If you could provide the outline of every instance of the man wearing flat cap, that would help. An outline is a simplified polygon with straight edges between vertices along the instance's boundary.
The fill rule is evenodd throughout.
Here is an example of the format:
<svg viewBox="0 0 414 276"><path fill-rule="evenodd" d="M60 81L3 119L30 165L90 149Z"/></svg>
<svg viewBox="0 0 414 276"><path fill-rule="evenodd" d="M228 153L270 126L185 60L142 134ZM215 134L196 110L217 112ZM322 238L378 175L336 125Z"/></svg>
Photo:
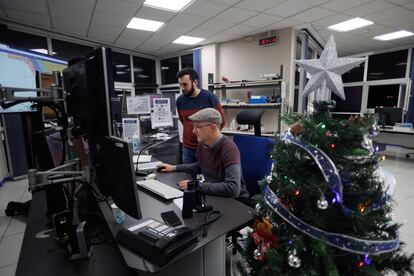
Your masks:
<svg viewBox="0 0 414 276"><path fill-rule="evenodd" d="M219 129L223 119L220 112L213 108L205 108L190 116L189 119L194 123L193 132L197 137L198 144L197 153L197 163L179 165L161 164L161 172L184 172L190 174L203 174L205 179L204 183L200 183L200 191L209 194L217 195L235 198L242 200L249 197L242 175L239 150L232 140L224 136ZM187 185L189 180L183 180L178 183L181 190L187 190Z"/></svg>

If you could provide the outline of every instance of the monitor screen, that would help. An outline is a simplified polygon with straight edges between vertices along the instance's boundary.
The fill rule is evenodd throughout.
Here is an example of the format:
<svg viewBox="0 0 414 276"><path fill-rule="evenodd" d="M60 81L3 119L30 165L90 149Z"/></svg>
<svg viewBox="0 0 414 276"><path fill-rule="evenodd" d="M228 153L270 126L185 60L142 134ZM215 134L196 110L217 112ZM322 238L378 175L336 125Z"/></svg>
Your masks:
<svg viewBox="0 0 414 276"><path fill-rule="evenodd" d="M135 176L133 168L131 144L121 139L113 137L105 137L100 154L100 159L98 169L98 186L101 192L108 196L111 196L115 204L122 210L129 215L137 219L141 219L141 213Z"/></svg>
<svg viewBox="0 0 414 276"><path fill-rule="evenodd" d="M107 48L102 47L96 49L68 67L63 72L64 83L67 93L68 113L73 116L76 125L80 127L83 132L94 137L96 141L100 141L106 136L113 134L112 123L115 120L120 122L121 118L120 113L120 107L117 101L111 101L116 98L115 94L113 77L111 69L111 50Z"/></svg>
<svg viewBox="0 0 414 276"><path fill-rule="evenodd" d="M375 111L379 116L379 124L383 126L387 125L388 126L394 126L396 122L397 123L401 123L402 122L403 112L402 108L386 107L382 107L380 108L376 108Z"/></svg>
<svg viewBox="0 0 414 276"><path fill-rule="evenodd" d="M45 73L52 73L52 71L61 71L65 68L67 64L65 61L52 57L34 52L9 47L3 44L0 44L0 68L2 68L0 75L0 85L6 87L27 88L27 91L17 92L13 93L15 97L36 97L37 93L29 89L36 89L36 72ZM36 111L33 107L33 102L23 102L6 108L0 107L0 113L15 113ZM7 104L10 104L14 101L8 101Z"/></svg>

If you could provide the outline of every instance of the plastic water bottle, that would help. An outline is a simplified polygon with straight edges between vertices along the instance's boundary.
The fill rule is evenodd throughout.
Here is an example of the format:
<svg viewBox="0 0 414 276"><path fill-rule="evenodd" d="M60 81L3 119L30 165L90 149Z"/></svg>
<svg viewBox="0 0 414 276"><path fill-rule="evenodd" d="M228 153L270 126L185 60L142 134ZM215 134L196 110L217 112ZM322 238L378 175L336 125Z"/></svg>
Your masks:
<svg viewBox="0 0 414 276"><path fill-rule="evenodd" d="M133 153L138 153L140 149L140 138L138 134L136 132L132 137L132 147Z"/></svg>

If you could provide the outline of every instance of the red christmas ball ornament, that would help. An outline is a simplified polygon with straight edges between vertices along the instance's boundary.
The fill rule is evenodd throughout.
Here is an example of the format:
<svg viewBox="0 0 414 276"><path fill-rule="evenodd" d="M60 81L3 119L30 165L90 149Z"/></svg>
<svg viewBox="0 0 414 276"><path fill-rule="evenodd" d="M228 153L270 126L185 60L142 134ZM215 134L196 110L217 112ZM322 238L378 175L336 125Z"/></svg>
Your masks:
<svg viewBox="0 0 414 276"><path fill-rule="evenodd" d="M359 262L359 267L363 267L364 266L364 262L362 261Z"/></svg>
<svg viewBox="0 0 414 276"><path fill-rule="evenodd" d="M330 137L332 136L332 132L328 130L328 131L325 132L325 136Z"/></svg>
<svg viewBox="0 0 414 276"><path fill-rule="evenodd" d="M332 143L330 146L333 150L335 148L335 144Z"/></svg>
<svg viewBox="0 0 414 276"><path fill-rule="evenodd" d="M298 189L297 188L294 192L294 195L298 197L301 193L302 192Z"/></svg>

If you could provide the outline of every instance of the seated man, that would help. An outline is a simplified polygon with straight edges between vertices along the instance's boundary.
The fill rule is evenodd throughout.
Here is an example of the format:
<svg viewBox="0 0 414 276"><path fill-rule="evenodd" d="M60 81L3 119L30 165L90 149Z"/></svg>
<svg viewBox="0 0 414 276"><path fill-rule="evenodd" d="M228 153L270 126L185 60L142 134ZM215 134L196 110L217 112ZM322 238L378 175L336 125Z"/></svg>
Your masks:
<svg viewBox="0 0 414 276"><path fill-rule="evenodd" d="M167 164L160 164L161 172L184 172L190 174L196 174L203 173L206 182L200 183L200 189L203 193L236 198L243 202L248 199L249 195L246 189L246 185L242 177L240 154L238 149L232 140L226 137L221 133L220 128L222 121L221 115L215 108L205 108L190 116L189 118L194 124L193 132L196 134L198 142L197 155L197 162L192 164L173 165ZM178 183L181 190L187 190L187 185L189 180L183 180Z"/></svg>

